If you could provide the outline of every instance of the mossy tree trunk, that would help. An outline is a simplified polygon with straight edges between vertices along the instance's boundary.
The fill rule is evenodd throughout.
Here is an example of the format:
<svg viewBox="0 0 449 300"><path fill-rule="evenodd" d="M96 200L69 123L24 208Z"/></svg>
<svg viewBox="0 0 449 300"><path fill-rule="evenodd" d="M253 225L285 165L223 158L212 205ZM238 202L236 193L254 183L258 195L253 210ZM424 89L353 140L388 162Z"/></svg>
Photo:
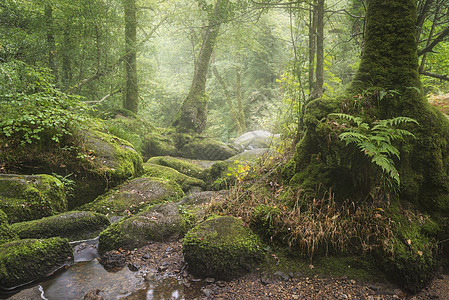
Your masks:
<svg viewBox="0 0 449 300"><path fill-rule="evenodd" d="M125 89L123 97L123 108L128 109L137 115L138 109L138 101L139 97L137 71L136 30L137 32L136 1L134 0L123 0L123 2L125 13L125 46L126 56L124 60L126 73L126 80Z"/></svg>
<svg viewBox="0 0 449 300"><path fill-rule="evenodd" d="M418 62L416 36L416 0L367 0L367 8L365 46L360 67L347 94L337 99L328 100L318 99L308 105L305 118L307 131L297 146L296 154L284 171L285 176L304 188L316 189L318 185L331 189L342 197L348 197L364 199L380 180L361 180L362 173L373 175L362 170L361 165L370 165L370 160L355 147L352 151L335 137L322 119L334 112L342 112L360 116L367 122L401 116L413 118L420 123L406 128L417 137L398 145L402 158L395 162L401 178L400 198L411 202L434 214L438 214L449 211L449 138L449 122L444 116L428 104L423 93L418 72ZM382 93L390 96L381 97Z"/></svg>
<svg viewBox="0 0 449 300"><path fill-rule="evenodd" d="M229 0L216 0L216 1L213 13L209 19L209 24L204 32L202 45L196 61L194 74L189 92L184 100L177 118L172 125L176 128L178 132L189 132L200 133L205 129L207 118L207 113L208 97L206 94L206 82L208 70L211 58L216 42L222 20L221 16L228 6Z"/></svg>

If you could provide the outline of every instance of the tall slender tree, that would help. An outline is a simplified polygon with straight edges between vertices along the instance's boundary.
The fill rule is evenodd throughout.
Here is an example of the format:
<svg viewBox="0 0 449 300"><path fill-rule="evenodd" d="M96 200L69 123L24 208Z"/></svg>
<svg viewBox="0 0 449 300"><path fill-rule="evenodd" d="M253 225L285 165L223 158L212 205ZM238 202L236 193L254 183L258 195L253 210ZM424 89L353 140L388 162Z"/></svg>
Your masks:
<svg viewBox="0 0 449 300"><path fill-rule="evenodd" d="M137 51L136 47L137 43L136 36L137 29L136 2L135 0L123 0L123 2L125 13L124 15L125 19L125 48L126 56L124 60L126 75L126 80L123 98L123 107L137 114L138 110L139 91L138 90L137 65Z"/></svg>
<svg viewBox="0 0 449 300"><path fill-rule="evenodd" d="M207 115L208 97L206 94L206 83L207 75L212 53L215 46L221 24L224 20L225 13L229 7L229 0L216 0L212 11L209 15L208 25L204 29L201 48L195 63L195 68L191 86L187 96L184 100L177 118L173 123L178 132L191 132L200 133L206 128Z"/></svg>

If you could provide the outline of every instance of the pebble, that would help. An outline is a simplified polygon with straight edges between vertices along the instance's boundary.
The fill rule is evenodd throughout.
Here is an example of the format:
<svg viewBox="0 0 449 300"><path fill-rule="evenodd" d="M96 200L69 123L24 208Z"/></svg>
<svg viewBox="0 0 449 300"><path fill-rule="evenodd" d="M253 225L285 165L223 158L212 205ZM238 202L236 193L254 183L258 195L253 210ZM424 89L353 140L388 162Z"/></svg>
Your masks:
<svg viewBox="0 0 449 300"><path fill-rule="evenodd" d="M138 271L140 268L140 266L134 263L129 263L128 265L128 269L133 272Z"/></svg>

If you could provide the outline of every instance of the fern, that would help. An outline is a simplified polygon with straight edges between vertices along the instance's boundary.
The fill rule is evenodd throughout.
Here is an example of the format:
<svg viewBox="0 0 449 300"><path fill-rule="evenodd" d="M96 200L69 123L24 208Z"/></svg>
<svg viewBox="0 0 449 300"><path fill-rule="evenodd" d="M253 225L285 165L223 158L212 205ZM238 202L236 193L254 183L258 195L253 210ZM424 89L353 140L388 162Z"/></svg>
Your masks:
<svg viewBox="0 0 449 300"><path fill-rule="evenodd" d="M395 127L405 123L410 123L419 124L416 120L406 117L396 117L391 119L379 120L371 124L366 123L359 117L355 117L351 115L340 113L333 113L328 116L345 120L350 122L349 127L345 126L345 131L339 134L339 139L345 142L346 145L353 144L363 153L367 156L371 158L371 162L382 170L383 176L388 186L395 191L399 190L400 182L400 177L392 158L400 159L400 151L392 143L397 140L403 140L405 136L416 137L411 133L404 129L397 128Z"/></svg>

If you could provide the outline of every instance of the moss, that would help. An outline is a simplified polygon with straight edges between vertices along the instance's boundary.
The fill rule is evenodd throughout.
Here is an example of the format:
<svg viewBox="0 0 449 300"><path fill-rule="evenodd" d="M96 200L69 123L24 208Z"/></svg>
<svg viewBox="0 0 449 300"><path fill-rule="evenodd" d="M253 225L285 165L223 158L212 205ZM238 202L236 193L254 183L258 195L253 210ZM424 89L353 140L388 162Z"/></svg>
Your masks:
<svg viewBox="0 0 449 300"><path fill-rule="evenodd" d="M236 150L223 143L211 139L205 138L198 138L188 143L180 149L180 156L182 157L194 159L215 160L224 160L237 154Z"/></svg>
<svg viewBox="0 0 449 300"><path fill-rule="evenodd" d="M413 293L417 292L427 285L433 278L435 274L435 269L437 262L436 254L438 249L437 242L434 238L428 235L430 229L433 236L437 235L438 226L427 216L416 214L410 210L405 210L399 207L398 203L392 203L387 212L391 219L394 226L390 237L384 240L384 244L387 248L387 252L380 254L381 264L388 275L405 289Z"/></svg>
<svg viewBox="0 0 449 300"><path fill-rule="evenodd" d="M151 177L140 177L125 183L97 198L96 200L81 207L80 210L94 211L100 213L108 215L126 215L140 211L140 209L150 204L155 204L164 201L174 201L180 199L184 196L184 193L180 187L174 182Z"/></svg>
<svg viewBox="0 0 449 300"><path fill-rule="evenodd" d="M110 225L109 219L105 215L92 212L74 211L37 220L25 222L16 223L12 225L12 229L21 239L32 238L43 238L58 237L67 238L72 241L88 239L96 236L105 228Z"/></svg>
<svg viewBox="0 0 449 300"><path fill-rule="evenodd" d="M156 156L158 157L153 157L146 162L172 168L179 172L191 177L202 179L201 174L203 169L195 164L186 160L168 156Z"/></svg>
<svg viewBox="0 0 449 300"><path fill-rule="evenodd" d="M143 175L143 162L141 157L134 149L130 143L117 137L99 131L93 130L78 133L82 146L77 152L78 158L72 158L66 162L66 168L57 171L58 174L72 174L70 179L76 182L74 191L74 195L69 203L69 209L73 209L91 201L108 190L120 184L129 179Z"/></svg>
<svg viewBox="0 0 449 300"><path fill-rule="evenodd" d="M158 178L165 180L169 180L175 182L180 185L183 191L186 192L190 190L194 187L198 187L201 189L205 189L205 184L202 180L185 175L172 168L150 163L145 163L144 166L146 176Z"/></svg>
<svg viewBox="0 0 449 300"><path fill-rule="evenodd" d="M143 246L151 241L165 241L174 238L178 238L184 234L188 228L188 223L181 213L177 205L170 203L153 205L146 211L142 212L135 216L123 220L118 223L114 224L102 232L99 239L99 252L103 253L110 250L119 248L128 249L132 249Z"/></svg>
<svg viewBox="0 0 449 300"><path fill-rule="evenodd" d="M130 118L121 116L123 117L118 117L107 120L105 124L109 133L131 143L136 150L142 155L146 156L145 150L145 146L146 142L145 137L152 134L155 129L152 125L140 119L136 118Z"/></svg>
<svg viewBox="0 0 449 300"><path fill-rule="evenodd" d="M0 207L8 216L9 222L17 222L36 219L62 212L67 209L67 203L63 184L59 180L52 176L48 175L18 175L4 174L0 176Z"/></svg>
<svg viewBox="0 0 449 300"><path fill-rule="evenodd" d="M87 134L86 147L93 150L90 155L90 160L98 167L94 170L107 178L111 185L116 185L121 183L126 180L139 176L143 173L143 162L141 157L134 149L132 144L124 140L111 135L95 131Z"/></svg>
<svg viewBox="0 0 449 300"><path fill-rule="evenodd" d="M12 230L8 222L8 219L6 214L1 210L0 211L0 244L7 243L5 242L11 241L18 238L17 234Z"/></svg>
<svg viewBox="0 0 449 300"><path fill-rule="evenodd" d="M73 260L72 255L72 250L67 240L58 237L54 238L41 240L28 239L15 241L0 245L0 286L4 288L10 288L25 284L39 279L47 275L64 264Z"/></svg>
<svg viewBox="0 0 449 300"><path fill-rule="evenodd" d="M188 232L183 240L183 253L189 269L194 275L205 277L212 277L222 279L230 279L242 275L256 266L261 260L263 256L258 237L249 230L241 220L231 217L217 217L206 221L198 225Z"/></svg>
<svg viewBox="0 0 449 300"><path fill-rule="evenodd" d="M159 130L145 136L145 142L143 152L146 157L161 156L174 156L172 157L178 156L178 151L177 144L175 140L172 136L172 132L168 132Z"/></svg>

